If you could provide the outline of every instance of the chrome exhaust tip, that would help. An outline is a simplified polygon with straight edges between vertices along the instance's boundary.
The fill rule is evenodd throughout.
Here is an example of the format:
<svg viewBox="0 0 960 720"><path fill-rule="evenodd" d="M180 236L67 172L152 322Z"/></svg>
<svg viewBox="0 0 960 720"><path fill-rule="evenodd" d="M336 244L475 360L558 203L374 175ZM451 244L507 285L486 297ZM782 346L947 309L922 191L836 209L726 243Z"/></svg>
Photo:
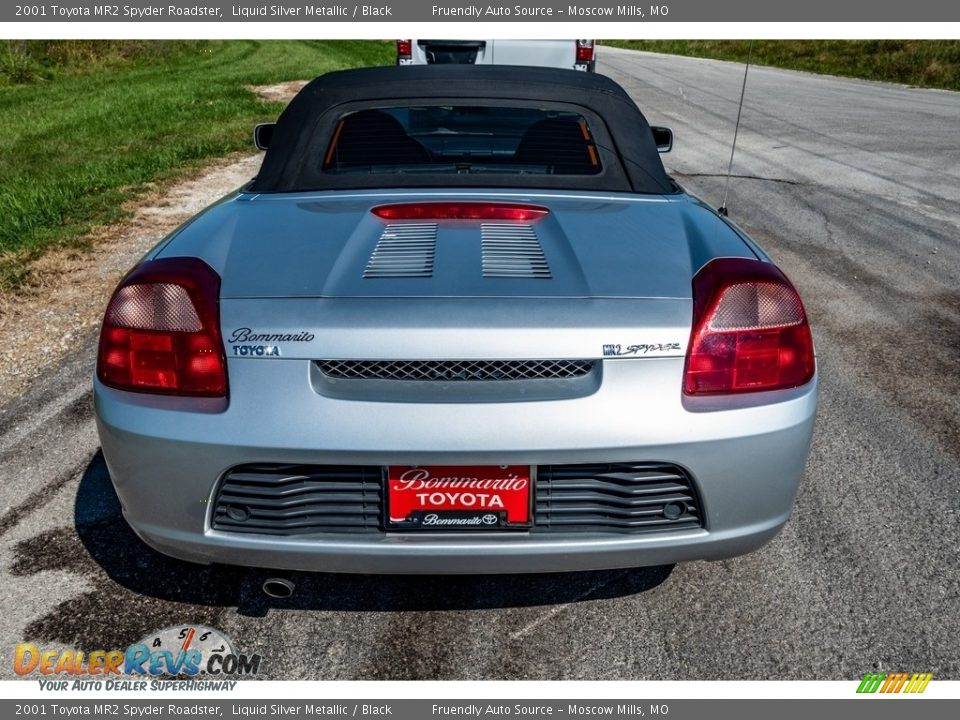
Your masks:
<svg viewBox="0 0 960 720"><path fill-rule="evenodd" d="M265 594L271 598L284 599L291 597L295 589L295 583L289 579L281 577L270 577L263 582L262 589Z"/></svg>

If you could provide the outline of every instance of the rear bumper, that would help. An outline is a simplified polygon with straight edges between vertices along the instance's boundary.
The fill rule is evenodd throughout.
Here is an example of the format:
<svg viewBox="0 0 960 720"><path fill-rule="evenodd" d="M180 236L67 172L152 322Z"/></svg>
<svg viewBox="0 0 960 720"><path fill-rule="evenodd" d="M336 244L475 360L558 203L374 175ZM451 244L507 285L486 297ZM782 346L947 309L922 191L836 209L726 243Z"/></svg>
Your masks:
<svg viewBox="0 0 960 720"><path fill-rule="evenodd" d="M602 383L588 396L524 402L433 403L379 402L325 396L309 388L309 362L233 360L229 369L232 386L241 388L226 407L115 391L96 384L95 393L98 426L105 458L129 524L145 542L160 552L189 561L315 571L373 573L517 573L619 568L731 557L755 550L771 539L789 518L808 454L816 407L816 380L802 388L764 396L691 404L678 400L683 358L604 362ZM669 462L684 468L693 478L701 504L704 528L641 534L534 533L468 534L375 533L370 535L333 534L290 537L223 532L211 528L211 507L219 478L231 467L247 463L353 464L534 464L635 462Z"/></svg>
<svg viewBox="0 0 960 720"><path fill-rule="evenodd" d="M211 531L201 535L148 524L131 524L143 541L161 553L193 562L219 563L288 570L385 574L487 574L557 572L624 568L668 564L697 559L716 560L746 554L761 547L775 536L789 516L785 515L756 524L720 531L698 530L639 536L552 536L549 540L521 535L497 538L471 537L459 532L455 537L392 534L379 538L346 539L342 536L315 536L305 539L242 536Z"/></svg>

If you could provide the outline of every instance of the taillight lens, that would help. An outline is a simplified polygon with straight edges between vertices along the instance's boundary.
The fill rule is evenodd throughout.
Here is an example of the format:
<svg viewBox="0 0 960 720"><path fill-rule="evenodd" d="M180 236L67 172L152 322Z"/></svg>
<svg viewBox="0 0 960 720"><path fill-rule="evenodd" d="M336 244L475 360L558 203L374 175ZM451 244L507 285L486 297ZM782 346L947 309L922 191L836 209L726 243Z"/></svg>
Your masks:
<svg viewBox="0 0 960 720"><path fill-rule="evenodd" d="M594 60L594 40L576 40L576 62L588 62Z"/></svg>
<svg viewBox="0 0 960 720"><path fill-rule="evenodd" d="M227 394L227 374L219 323L218 305L220 278L214 270L198 258L167 258L145 262L135 268L120 284L109 303L100 335L97 371L100 381L109 386L125 390L163 394L222 397Z"/></svg>
<svg viewBox="0 0 960 720"><path fill-rule="evenodd" d="M383 219L398 220L431 219L456 220L502 220L533 221L541 219L550 212L547 208L536 205L511 203L461 202L427 202L377 206L371 209L372 214Z"/></svg>
<svg viewBox="0 0 960 720"><path fill-rule="evenodd" d="M409 39L403 39L401 40L397 40L397 54L398 58L412 58L412 41Z"/></svg>
<svg viewBox="0 0 960 720"><path fill-rule="evenodd" d="M693 328L686 360L684 390L689 395L739 393L783 389L803 385L812 379L815 369L814 347L808 323L800 297L785 275L772 264L748 259L725 258L712 261L699 271L693 282L694 306Z"/></svg>

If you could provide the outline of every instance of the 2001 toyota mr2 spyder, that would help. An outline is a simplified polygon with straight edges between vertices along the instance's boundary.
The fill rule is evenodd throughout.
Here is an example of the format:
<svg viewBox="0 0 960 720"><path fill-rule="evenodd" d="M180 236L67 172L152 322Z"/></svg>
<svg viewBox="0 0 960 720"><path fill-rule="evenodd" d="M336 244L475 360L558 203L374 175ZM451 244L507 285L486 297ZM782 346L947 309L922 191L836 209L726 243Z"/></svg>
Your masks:
<svg viewBox="0 0 960 720"><path fill-rule="evenodd" d="M605 76L548 68L435 66L349 70L320 76L301 91L273 125L259 126L256 136L267 151L257 178L171 234L125 277L107 307L99 345L94 397L103 452L129 524L149 546L181 559L295 570L389 573L494 573L616 568L735 556L762 546L787 522L809 450L817 396L814 348L801 299L787 278L742 231L668 178L658 154L673 142L669 129L651 128L626 91Z"/></svg>

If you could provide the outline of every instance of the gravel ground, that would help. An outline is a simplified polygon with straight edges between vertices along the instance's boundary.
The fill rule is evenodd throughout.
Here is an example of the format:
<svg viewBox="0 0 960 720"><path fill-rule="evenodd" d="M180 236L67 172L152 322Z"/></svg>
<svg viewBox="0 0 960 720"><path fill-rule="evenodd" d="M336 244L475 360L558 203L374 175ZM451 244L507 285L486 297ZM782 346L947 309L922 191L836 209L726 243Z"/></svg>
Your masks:
<svg viewBox="0 0 960 720"><path fill-rule="evenodd" d="M516 577L399 578L300 574L297 594L288 601L268 601L259 591L260 571L189 566L157 555L138 542L122 520L96 442L89 397L95 322L77 329L66 354L30 383L11 386L17 397L0 410L0 674L10 676L12 647L23 640L88 649L121 646L170 623L201 622L221 629L243 649L264 655L266 676L279 679L816 679L855 678L870 670L926 670L941 678L960 678L960 580L958 574L960 475L960 233L960 95L755 67L750 73L730 200L731 216L759 240L800 287L812 319L821 367L821 410L810 461L793 518L782 534L761 551L734 560L628 571ZM625 85L655 123L674 127L677 149L664 159L680 181L715 205L720 202L742 71L737 64L601 49L599 68ZM111 271L89 286L91 307L100 308L119 271L154 241L138 234ZM57 302L57 293L21 312L19 323L37 325Z"/></svg>
<svg viewBox="0 0 960 720"><path fill-rule="evenodd" d="M163 237L202 209L243 184L256 174L261 157L260 152L229 157L211 163L194 177L147 192L126 206L131 215L126 221L96 230L89 238L90 251L70 250L52 251L33 263L30 284L14 293L0 293L0 346L6 349L0 359L0 404L12 400L44 371L75 351L81 338L100 323L107 300L122 276L152 247ZM305 81L291 81L272 85L249 86L248 90L269 102L287 102L305 85Z"/></svg>
<svg viewBox="0 0 960 720"><path fill-rule="evenodd" d="M35 262L31 285L14 294L0 294L0 347L5 348L0 363L0 403L12 400L42 374L79 348L91 330L98 326L110 295L123 275L151 248L167 234L200 210L252 178L259 168L260 154L229 158L215 163L194 178L150 194L130 206L132 217L122 223L97 230L92 236L93 249L89 252L62 250L52 252Z"/></svg>

